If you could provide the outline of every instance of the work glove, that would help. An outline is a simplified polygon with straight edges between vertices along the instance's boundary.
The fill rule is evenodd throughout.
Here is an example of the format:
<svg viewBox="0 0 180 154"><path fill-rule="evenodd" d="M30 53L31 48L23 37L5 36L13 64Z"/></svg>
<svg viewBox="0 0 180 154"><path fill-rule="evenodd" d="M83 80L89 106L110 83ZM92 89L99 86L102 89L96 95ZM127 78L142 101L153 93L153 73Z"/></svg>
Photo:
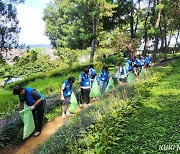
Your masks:
<svg viewBox="0 0 180 154"><path fill-rule="evenodd" d="M31 111L32 110L36 109L35 108L34 104L33 106L30 106Z"/></svg>

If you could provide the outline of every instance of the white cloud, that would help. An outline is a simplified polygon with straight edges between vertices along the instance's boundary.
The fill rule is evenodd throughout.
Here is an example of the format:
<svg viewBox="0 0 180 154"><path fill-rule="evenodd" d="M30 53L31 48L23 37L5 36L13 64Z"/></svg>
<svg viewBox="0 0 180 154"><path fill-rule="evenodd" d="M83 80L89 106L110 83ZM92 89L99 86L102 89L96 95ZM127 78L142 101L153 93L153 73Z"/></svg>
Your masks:
<svg viewBox="0 0 180 154"><path fill-rule="evenodd" d="M55 1L53 0L36 0L36 1L44 3L49 3Z"/></svg>
<svg viewBox="0 0 180 154"><path fill-rule="evenodd" d="M21 31L19 36L20 38L20 43L24 43L28 45L31 44L50 44L50 42L48 38L44 35L45 31L45 24L43 20L42 21L43 13L43 9L41 8L31 8L23 4L17 6L18 15L19 25L21 27ZM50 0L45 0L48 1Z"/></svg>

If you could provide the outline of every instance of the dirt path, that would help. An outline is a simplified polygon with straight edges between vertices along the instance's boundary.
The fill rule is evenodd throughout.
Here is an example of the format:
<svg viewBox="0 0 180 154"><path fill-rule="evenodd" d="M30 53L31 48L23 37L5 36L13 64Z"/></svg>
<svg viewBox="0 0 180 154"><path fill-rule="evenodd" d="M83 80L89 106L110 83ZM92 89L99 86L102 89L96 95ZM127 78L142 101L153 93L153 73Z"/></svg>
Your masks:
<svg viewBox="0 0 180 154"><path fill-rule="evenodd" d="M57 117L53 120L44 125L42 129L42 133L37 137L32 136L21 144L15 148L11 147L8 147L1 151L0 152L2 154L33 154L34 150L36 150L37 147L44 142L51 136L66 122L72 117L76 115L74 114L64 119L61 117L63 116L59 116ZM84 105L84 107L80 109L78 107L78 112L88 107L86 106L88 105ZM92 105L95 102L91 102Z"/></svg>
<svg viewBox="0 0 180 154"><path fill-rule="evenodd" d="M14 153L17 154L28 154L33 153L33 152L37 147L38 145L43 143L46 140L53 134L55 133L58 128L64 124L64 122L68 121L69 118L66 118L65 120L60 116L58 116L58 117L54 119L55 120L49 122L43 127L42 132L38 137L34 137L34 136L31 137L27 140L20 146L15 149Z"/></svg>

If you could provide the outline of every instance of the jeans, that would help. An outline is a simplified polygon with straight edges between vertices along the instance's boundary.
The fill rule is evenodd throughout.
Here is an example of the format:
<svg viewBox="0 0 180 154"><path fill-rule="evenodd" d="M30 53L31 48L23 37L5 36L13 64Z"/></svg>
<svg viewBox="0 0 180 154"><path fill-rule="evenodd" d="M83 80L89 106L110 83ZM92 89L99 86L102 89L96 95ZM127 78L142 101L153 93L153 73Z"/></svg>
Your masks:
<svg viewBox="0 0 180 154"><path fill-rule="evenodd" d="M100 81L100 90L102 95L105 91L107 86L107 80L106 82L104 81Z"/></svg>

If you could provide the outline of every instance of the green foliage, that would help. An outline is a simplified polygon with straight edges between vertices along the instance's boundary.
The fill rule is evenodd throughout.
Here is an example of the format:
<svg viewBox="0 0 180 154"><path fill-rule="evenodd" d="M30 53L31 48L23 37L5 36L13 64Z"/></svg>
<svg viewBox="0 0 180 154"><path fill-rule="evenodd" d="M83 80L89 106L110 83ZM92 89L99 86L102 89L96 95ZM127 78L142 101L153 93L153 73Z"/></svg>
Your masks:
<svg viewBox="0 0 180 154"><path fill-rule="evenodd" d="M18 144L21 140L22 142L23 134L23 122L19 119L14 122L16 123L11 123L7 126L4 127L0 129L0 149L6 147L4 146L11 143L14 144Z"/></svg>
<svg viewBox="0 0 180 154"><path fill-rule="evenodd" d="M161 11L164 7L165 6L161 3L157 5L156 6L155 11L157 12Z"/></svg>
<svg viewBox="0 0 180 154"><path fill-rule="evenodd" d="M110 130L114 130L112 128L114 124L111 118L102 124L101 122L103 118L109 116L112 110L112 109L117 108L119 109L120 113L117 115L117 113L113 113L113 116L117 117L119 115L125 111L126 110L130 110L125 113L129 112L131 112L131 108L126 106L128 105L124 102L121 106L118 98L111 98L106 101L99 102L92 106L92 107L80 112L76 117L71 118L71 120L60 128L57 133L53 136L51 138L46 144L42 145L41 146L38 152L38 153L42 153L46 151L46 153L60 153L60 152L64 153L72 151L75 153L81 153L83 152L81 148L75 146L80 145L83 147L87 145L93 145L93 142L87 138L88 139L84 139L84 138L86 131L94 130L96 124L93 122L97 122L98 127L99 126L101 125L102 130L104 126L111 121L112 121L112 125L110 126ZM106 142L106 137L104 136L98 136L98 133L96 133L96 138L97 136L99 140L97 142L101 140L101 144L102 143ZM82 138L82 140L77 140L78 138ZM105 130L104 132L108 137L108 133L107 135ZM58 144L60 146L57 146L57 142ZM121 123L119 120L119 124ZM110 137L109 140L111 140ZM56 149L55 147L56 144Z"/></svg>
<svg viewBox="0 0 180 154"><path fill-rule="evenodd" d="M19 61L18 61L13 65L11 69L11 73L13 76L20 77L20 76L23 77L32 76L34 74L45 72L55 69L60 65L56 62L51 61L49 56L41 54L38 50L31 50L24 56L19 59Z"/></svg>
<svg viewBox="0 0 180 154"><path fill-rule="evenodd" d="M179 139L178 141L177 135L179 132L179 126L176 127L177 120L179 119L177 115L179 111L179 106L178 102L180 94L179 87L179 79L178 74L180 70L178 69L179 61L173 68L169 67L157 68L162 71L156 73L158 74L154 76L154 77L145 83L138 85L140 90L142 90L145 92L140 92L140 100L143 106L136 111L132 117L126 117L125 119L128 123L126 129L118 147L116 151L121 150L122 153L132 152L136 151L138 153L158 153L160 145L179 144ZM168 150L168 153L172 152ZM148 92L145 90L147 88ZM175 151L171 151L174 153Z"/></svg>
<svg viewBox="0 0 180 154"><path fill-rule="evenodd" d="M124 61L124 57L120 54L116 54L118 55L107 55L107 57L105 58L100 58L98 59L101 63L106 64L114 64L114 65L118 62L119 62L123 63Z"/></svg>
<svg viewBox="0 0 180 154"><path fill-rule="evenodd" d="M20 144L23 140L23 123L19 116L17 112L15 112L10 116L5 118L5 124L4 125L0 125L1 126L0 133L0 149L3 148L5 148L6 145L15 145ZM47 123L47 122L52 120L60 114L61 114L61 103L62 103L59 97L59 95L52 95L47 97L46 96L47 104L46 102L45 113L44 122ZM1 120L3 121L2 118Z"/></svg>
<svg viewBox="0 0 180 154"><path fill-rule="evenodd" d="M85 49L91 46L92 41L98 34L103 29L102 22L102 18L105 17L112 17L113 13L114 13L113 8L117 7L115 6L117 5L111 3L104 0L94 0L96 1L80 0L74 1L68 0L64 0L66 1L59 1L55 3L51 3L45 10L44 20L46 23L46 32L49 37L51 41L53 46L58 50L60 50L58 48L82 49ZM96 22L95 26L93 31L93 21ZM62 56L63 52L61 51L60 51ZM71 54L71 50L68 50L70 53Z"/></svg>
<svg viewBox="0 0 180 154"><path fill-rule="evenodd" d="M5 63L0 63L0 77L1 79L8 78L10 76L11 76L10 70L10 66L9 66Z"/></svg>
<svg viewBox="0 0 180 154"><path fill-rule="evenodd" d="M10 1L12 0L7 0L5 1L0 1L0 17L1 15L0 22L0 58L5 52L5 55L8 51L9 50L13 48L17 48L18 44L18 35L20 31L20 28L18 24L19 22L17 18L17 12L16 5L20 3L24 2L24 0L16 0Z"/></svg>
<svg viewBox="0 0 180 154"><path fill-rule="evenodd" d="M179 132L179 126L177 126L177 122L179 119L178 115L179 111L179 104L178 102L180 94L179 86L180 82L178 73L180 72L179 68L180 60L173 67L169 66L161 68L157 68L153 70L152 75L147 81L140 82L131 87L127 87L123 88L119 91L113 92L103 100L95 104L91 107L81 112L75 117L74 117L67 123L60 128L57 133L46 142L40 146L36 153L73 153L129 153L158 153L160 145L172 143L179 144L178 136Z"/></svg>
<svg viewBox="0 0 180 154"><path fill-rule="evenodd" d="M39 79L43 79L55 77L59 77L70 74L72 72L76 72L83 71L84 68L88 66L89 65L77 65L75 66L70 69L66 68L58 69L53 70L48 72L35 74L36 75L30 75L32 76L23 79L23 80L15 82L11 84L5 86L5 89L11 89L18 85L21 86L27 86L29 82L35 81Z"/></svg>
<svg viewBox="0 0 180 154"><path fill-rule="evenodd" d="M3 118L1 117L6 117L7 115L11 115L11 113L17 110L17 106L20 104L18 104L18 100L17 96L12 95L12 91L6 90L0 90L0 107L1 105L0 110L0 117Z"/></svg>
<svg viewBox="0 0 180 154"><path fill-rule="evenodd" d="M77 62L78 60L78 56L80 52L78 50L74 50L67 48L57 48L56 52L55 50L55 55L56 55L63 59L63 61L69 65L69 67L72 67L73 63Z"/></svg>
<svg viewBox="0 0 180 154"><path fill-rule="evenodd" d="M1 104L0 113L1 113L0 116L2 118L8 117L7 116L18 110L19 105L18 101L19 101L17 96L14 96L12 93L12 88L13 88L18 85L21 86L32 87L36 89L46 96L50 95L59 94L60 87L64 80L66 80L69 76L73 76L77 79L78 79L79 75L87 65L80 65L73 67L70 69L61 69L45 73L43 73L26 78L24 80L15 82L11 84L7 85L6 86L4 90L3 88L0 92L0 106ZM76 80L75 85L79 85L77 80Z"/></svg>

